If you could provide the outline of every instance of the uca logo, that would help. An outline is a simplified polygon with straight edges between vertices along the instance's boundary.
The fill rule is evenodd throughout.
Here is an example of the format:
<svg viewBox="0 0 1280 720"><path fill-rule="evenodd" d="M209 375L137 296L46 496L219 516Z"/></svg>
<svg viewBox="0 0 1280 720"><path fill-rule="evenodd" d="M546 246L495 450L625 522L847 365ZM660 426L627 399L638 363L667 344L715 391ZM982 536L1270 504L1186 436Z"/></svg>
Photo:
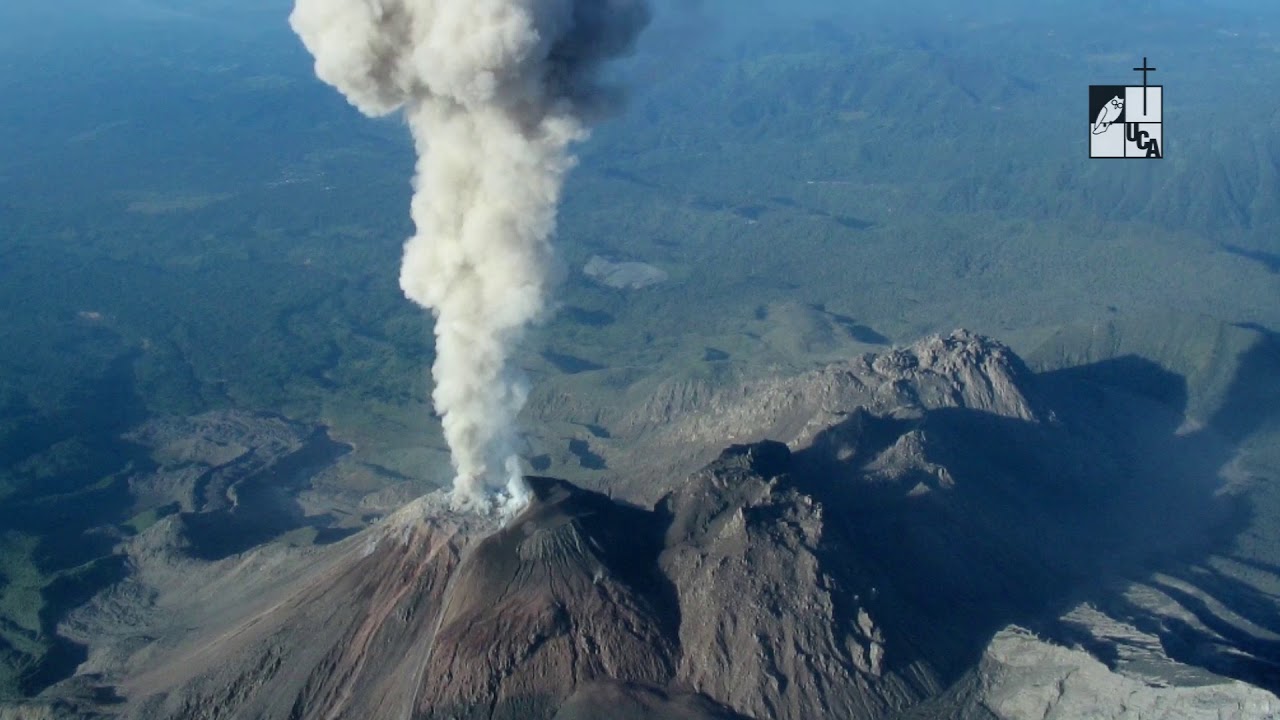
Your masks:
<svg viewBox="0 0 1280 720"><path fill-rule="evenodd" d="M1090 124L1089 145L1091 158L1159 159L1163 157L1164 141L1162 127L1163 86L1148 84L1148 73L1157 69L1149 66L1144 56L1142 66L1132 70L1144 73L1142 86L1091 85L1089 89L1089 112Z"/></svg>

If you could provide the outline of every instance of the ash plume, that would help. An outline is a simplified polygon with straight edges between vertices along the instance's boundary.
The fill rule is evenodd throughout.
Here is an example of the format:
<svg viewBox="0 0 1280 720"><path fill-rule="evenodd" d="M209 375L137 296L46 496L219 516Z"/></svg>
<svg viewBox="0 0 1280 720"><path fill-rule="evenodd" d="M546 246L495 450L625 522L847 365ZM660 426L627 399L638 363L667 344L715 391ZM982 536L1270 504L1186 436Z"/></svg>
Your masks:
<svg viewBox="0 0 1280 720"><path fill-rule="evenodd" d="M552 274L552 237L564 175L575 164L569 146L585 138L589 122L611 106L616 94L601 84L597 73L603 63L628 52L649 19L647 0L296 0L290 23L314 58L316 74L367 115L378 116L402 110L414 137L418 158L411 212L417 231L405 244L400 283L406 295L436 315L435 405L441 416L456 473L454 497L457 504L484 508L497 501L518 508L527 497L516 451L516 416L527 398L524 385L509 358L525 327L545 313Z"/></svg>

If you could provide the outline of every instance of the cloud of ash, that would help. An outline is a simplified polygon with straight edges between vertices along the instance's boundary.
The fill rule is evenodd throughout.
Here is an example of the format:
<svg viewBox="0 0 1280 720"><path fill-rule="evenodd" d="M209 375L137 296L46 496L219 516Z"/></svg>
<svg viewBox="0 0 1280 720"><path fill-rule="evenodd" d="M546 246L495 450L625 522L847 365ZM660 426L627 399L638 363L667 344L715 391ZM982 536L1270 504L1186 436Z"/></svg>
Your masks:
<svg viewBox="0 0 1280 720"><path fill-rule="evenodd" d="M440 414L456 471L454 498L461 505L485 508L499 502L517 508L528 498L516 452L516 416L527 398L524 384L509 359L526 326L546 312L552 273L552 237L563 178L573 164L570 145L585 138L587 125L616 101L616 93L599 82L601 64L629 52L651 16L646 0L297 0L289 22L314 57L317 77L341 91L354 106L372 117L403 110L413 135L419 159L411 209L417 232L406 242L400 280L405 295L433 312L436 318L435 405Z"/></svg>

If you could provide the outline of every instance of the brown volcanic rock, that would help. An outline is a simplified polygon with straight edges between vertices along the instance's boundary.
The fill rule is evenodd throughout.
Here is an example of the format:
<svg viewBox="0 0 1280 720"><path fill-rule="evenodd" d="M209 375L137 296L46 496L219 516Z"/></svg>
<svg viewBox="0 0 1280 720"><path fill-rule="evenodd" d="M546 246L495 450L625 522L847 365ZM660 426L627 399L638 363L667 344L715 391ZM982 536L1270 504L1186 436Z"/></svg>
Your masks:
<svg viewBox="0 0 1280 720"><path fill-rule="evenodd" d="M340 574L334 586L326 589L315 605L339 608L338 613L311 617L313 628L322 629L337 625L343 632L310 674L290 708L291 717L392 717L409 704L434 643L433 634L448 596L446 590L468 540L453 527L434 527L424 522L406 530L400 537L385 537L364 561ZM322 712L298 713L305 708Z"/></svg>
<svg viewBox="0 0 1280 720"><path fill-rule="evenodd" d="M447 585L474 530L475 521L439 512L440 505L419 501L404 509L384 525L340 544L330 556L316 560L314 570L284 589L265 590L279 596L263 608L223 628L204 628L190 643L145 660L150 669L123 683L123 694L136 703L132 716L144 718L262 718L397 717L411 704L431 649Z"/></svg>
<svg viewBox="0 0 1280 720"><path fill-rule="evenodd" d="M655 565L661 539L652 513L618 504L605 497L548 478L529 478L536 500L509 525L478 542L458 569L436 637L436 649L424 675L417 710L422 718L548 718L578 686L595 678L664 685L672 678L677 653L674 593Z"/></svg>
<svg viewBox="0 0 1280 720"><path fill-rule="evenodd" d="M379 527L343 542L285 587L265 590L275 596L257 603L259 609L231 622L193 632L198 638L141 659L140 668L119 690L130 702L126 716L141 718L486 718L550 718L574 692L594 681L619 682L660 694L627 693L643 705L660 697L674 675L678 650L678 612L673 588L657 568L663 526L657 515L549 478L529 478L535 500L503 528L494 521L454 515L437 496L413 503ZM678 694L671 707L703 705ZM577 699L579 707L600 695L590 693Z"/></svg>
<svg viewBox="0 0 1280 720"><path fill-rule="evenodd" d="M668 720L750 720L745 716L738 714L704 696L686 692L672 692L656 687L604 681L585 684L563 704L553 720Z"/></svg>
<svg viewBox="0 0 1280 720"><path fill-rule="evenodd" d="M880 718L939 690L930 668L900 637L894 638L895 667L885 663L885 635L867 605L875 592L873 578L854 552L837 561L820 551L831 528L823 505L793 481L791 452L781 443L767 442L729 448L715 464L693 476L687 487L666 497L660 507L672 517L661 565L679 589L682 613L680 682L738 710L759 717L809 718L813 717Z"/></svg>

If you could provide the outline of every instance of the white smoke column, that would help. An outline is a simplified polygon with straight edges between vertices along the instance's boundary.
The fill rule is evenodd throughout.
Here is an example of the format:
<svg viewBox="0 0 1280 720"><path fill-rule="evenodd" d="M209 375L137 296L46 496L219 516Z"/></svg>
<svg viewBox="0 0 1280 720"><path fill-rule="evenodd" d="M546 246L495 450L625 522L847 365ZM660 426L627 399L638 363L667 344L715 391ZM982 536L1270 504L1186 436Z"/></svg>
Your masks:
<svg viewBox="0 0 1280 720"><path fill-rule="evenodd" d="M586 137L586 124L610 99L595 79L601 63L628 51L650 17L644 0L297 0L290 24L314 57L317 77L339 89L361 111L374 117L403 109L420 155L411 210L417 232L406 242L400 281L406 296L434 312L436 323L435 400L456 471L454 498L461 505L483 508L496 501L517 508L528 496L517 458L515 420L527 393L508 360L525 327L546 311L552 264L551 237L564 176L573 163L568 146Z"/></svg>

